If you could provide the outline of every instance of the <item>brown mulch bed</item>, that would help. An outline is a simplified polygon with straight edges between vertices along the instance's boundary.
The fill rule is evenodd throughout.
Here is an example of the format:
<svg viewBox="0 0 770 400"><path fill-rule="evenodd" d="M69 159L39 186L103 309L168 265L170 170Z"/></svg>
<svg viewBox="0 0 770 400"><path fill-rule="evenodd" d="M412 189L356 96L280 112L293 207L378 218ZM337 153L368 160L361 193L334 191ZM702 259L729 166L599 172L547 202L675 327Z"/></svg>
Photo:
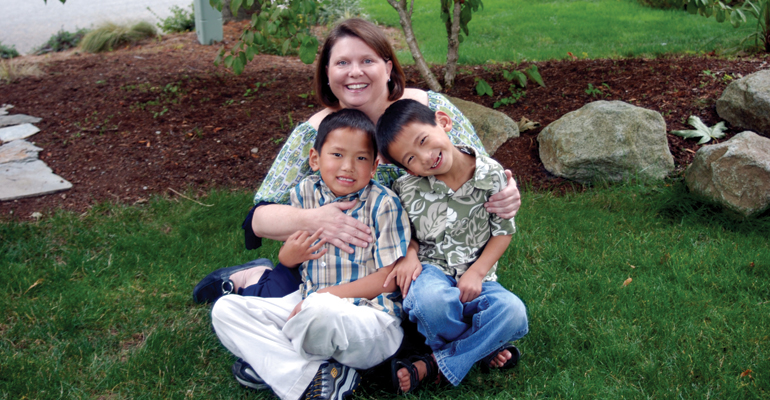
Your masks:
<svg viewBox="0 0 770 400"><path fill-rule="evenodd" d="M104 54L69 53L46 57L27 57L40 62L45 75L0 85L0 104L14 104L13 112L42 117L41 132L29 139L44 149L39 155L55 172L75 185L71 190L55 194L0 203L0 218L28 219L32 213L64 209L83 213L98 202L115 201L130 204L145 201L152 194L178 195L174 191L192 190L201 193L216 186L252 192L258 185L294 124L303 121L320 108L310 94L313 68L293 57L257 56L240 77L212 64L218 48L198 45L194 33L171 36ZM668 130L691 129L685 123L688 116L697 115L710 126L719 121L714 104L731 79L767 68L767 58L724 59L708 55L645 59L595 60L561 60L536 63L547 87L529 84L521 101L498 109L517 121L524 117L540 123L541 128L527 131L503 144L493 157L513 171L521 185L536 190L565 190L573 185L549 174L540 162L536 137L541 129L565 114L595 100L619 100L662 113ZM509 84L500 73L511 65L461 66L456 86L447 94L491 106L497 99L509 95ZM668 134L670 148L679 171L690 163L699 146L693 141ZM475 77L482 77L491 84L497 97L478 96L475 91ZM427 88L415 68L407 66L408 86ZM240 28L236 25L225 26L226 40L231 44ZM586 92L590 84L604 92L594 96ZM731 128L727 138L741 131Z"/></svg>

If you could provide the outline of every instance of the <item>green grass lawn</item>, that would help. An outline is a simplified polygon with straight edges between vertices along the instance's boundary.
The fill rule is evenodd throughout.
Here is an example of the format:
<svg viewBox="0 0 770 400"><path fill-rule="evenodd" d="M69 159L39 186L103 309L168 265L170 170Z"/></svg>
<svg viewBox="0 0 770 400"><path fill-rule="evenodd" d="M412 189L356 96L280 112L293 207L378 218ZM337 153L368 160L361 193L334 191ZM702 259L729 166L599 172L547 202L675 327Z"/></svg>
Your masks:
<svg viewBox="0 0 770 400"><path fill-rule="evenodd" d="M524 192L524 205L517 219L518 231L499 268L500 282L527 302L531 331L519 344L524 354L521 364L509 373L482 374L475 369L460 387L433 388L416 393L419 398L767 398L770 394L770 276L770 216L741 223L714 208L692 201L679 181L649 186L628 184L562 196ZM0 307L0 399L64 399L269 398L240 388L229 373L233 360L211 331L209 307L192 303L191 289L208 271L259 257L275 258L279 243L271 242L258 251L244 252L239 224L252 193L214 192L199 201L214 205L208 208L189 201L155 198L147 205L130 206L102 205L83 215L62 212L35 222L3 222L0 226L0 262L6 275ZM383 393L365 391L358 398L383 398Z"/></svg>
<svg viewBox="0 0 770 400"><path fill-rule="evenodd" d="M717 23L713 17L708 19L679 10L661 10L644 7L632 0L605 0L583 1L562 0L546 1L518 0L483 0L484 9L474 14L469 26L470 34L460 46L459 64L482 64L492 62L505 62L538 61L567 58L568 51L580 58L609 58L639 56L649 57L672 53L695 54L736 47L741 39L751 33L756 23L745 24L737 30L728 23ZM440 18L440 7L438 1L428 2L416 2L413 17L414 30L424 56L429 63L442 64L446 62L447 40L443 23ZM361 0L361 4L371 19L390 26L400 28L397 12L384 0ZM409 49L398 52L399 59L409 63L413 63Z"/></svg>

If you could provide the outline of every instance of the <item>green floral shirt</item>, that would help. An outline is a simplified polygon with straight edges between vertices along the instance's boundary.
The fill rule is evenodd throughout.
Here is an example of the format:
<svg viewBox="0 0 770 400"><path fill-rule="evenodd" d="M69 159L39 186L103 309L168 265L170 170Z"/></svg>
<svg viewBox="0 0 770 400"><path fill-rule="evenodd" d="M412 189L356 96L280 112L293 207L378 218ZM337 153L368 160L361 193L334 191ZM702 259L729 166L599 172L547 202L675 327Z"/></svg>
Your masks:
<svg viewBox="0 0 770 400"><path fill-rule="evenodd" d="M265 202L284 204L289 204L290 194L293 188L305 177L313 173L308 162L310 149L313 147L318 131L307 122L303 122L295 128L280 151L254 197L254 204ZM448 134L453 144L458 145L470 146L483 155L488 155L470 122L444 95L428 90L428 107L434 111L442 111L449 115L453 123L453 128ZM403 170L391 164L381 164L378 167L375 177L376 181L389 188L397 178L405 174Z"/></svg>
<svg viewBox="0 0 770 400"><path fill-rule="evenodd" d="M412 227L412 234L419 244L418 256L421 262L431 264L443 269L447 275L458 278L478 259L490 238L496 236L510 235L515 233L515 224L513 219L507 220L487 212L483 205L491 196L504 188L507 182L502 166L494 160L484 155L477 154L472 148L457 146L462 151L476 157L476 165L474 175L455 192L434 176L423 177L404 175L394 183L393 189L398 195L411 221ZM496 262L485 277L483 281L496 281Z"/></svg>

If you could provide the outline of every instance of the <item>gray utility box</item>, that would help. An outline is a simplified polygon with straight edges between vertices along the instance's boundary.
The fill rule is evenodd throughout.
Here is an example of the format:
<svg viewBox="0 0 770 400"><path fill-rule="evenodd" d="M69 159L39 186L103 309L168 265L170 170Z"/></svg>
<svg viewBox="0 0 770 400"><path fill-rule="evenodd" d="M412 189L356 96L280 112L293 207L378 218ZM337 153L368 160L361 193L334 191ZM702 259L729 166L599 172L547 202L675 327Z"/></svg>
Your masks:
<svg viewBox="0 0 770 400"><path fill-rule="evenodd" d="M195 27L199 43L206 45L210 45L216 42L223 40L223 24L222 13L211 6L208 0L194 0Z"/></svg>

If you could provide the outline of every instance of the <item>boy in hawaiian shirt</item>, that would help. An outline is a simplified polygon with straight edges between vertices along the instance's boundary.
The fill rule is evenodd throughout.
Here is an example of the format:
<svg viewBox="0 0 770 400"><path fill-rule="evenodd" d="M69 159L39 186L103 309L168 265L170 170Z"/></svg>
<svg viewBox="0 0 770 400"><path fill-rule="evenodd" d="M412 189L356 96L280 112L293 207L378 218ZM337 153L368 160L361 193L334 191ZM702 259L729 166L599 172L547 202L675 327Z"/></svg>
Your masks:
<svg viewBox="0 0 770 400"><path fill-rule="evenodd" d="M490 196L504 188L507 180L502 167L495 161L467 147L455 147L446 134L452 127L451 117L440 111L434 112L417 101L401 100L391 104L377 123L377 141L383 160L405 168L409 173L395 182L393 189L398 195L411 220L413 234L406 259L392 273L404 294L403 309L425 337L433 353L422 357L395 361L401 391L408 392L414 390L422 380L436 380L439 372L453 385L458 385L476 362L484 369L491 367L510 368L517 364L520 353L510 342L523 337L528 331L526 308L520 299L496 282L497 261L505 251L515 230L514 221L502 219L486 211L483 205Z"/></svg>

